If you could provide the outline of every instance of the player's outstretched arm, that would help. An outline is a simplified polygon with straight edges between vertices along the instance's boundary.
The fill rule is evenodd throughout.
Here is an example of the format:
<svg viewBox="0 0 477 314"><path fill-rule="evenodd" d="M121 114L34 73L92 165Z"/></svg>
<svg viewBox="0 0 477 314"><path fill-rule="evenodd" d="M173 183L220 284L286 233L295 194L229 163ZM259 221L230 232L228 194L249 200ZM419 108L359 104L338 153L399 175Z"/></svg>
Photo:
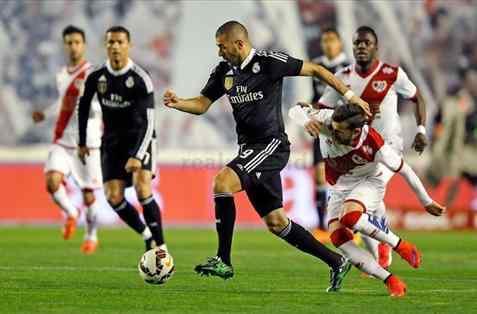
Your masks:
<svg viewBox="0 0 477 314"><path fill-rule="evenodd" d="M181 111L193 114L200 115L206 112L209 108L212 103L210 99L202 95L192 98L186 99L180 98L176 95L174 91L167 89L163 96L163 101L165 106Z"/></svg>
<svg viewBox="0 0 477 314"><path fill-rule="evenodd" d="M80 97L78 105L78 126L79 130L78 155L82 163L86 164L85 158L89 155L89 150L86 145L88 119L92 100L95 94L95 84L94 80L93 75L89 75L86 80L82 96Z"/></svg>
<svg viewBox="0 0 477 314"><path fill-rule="evenodd" d="M404 177L407 183L413 190L428 213L435 216L439 216L443 214L446 208L433 200L428 194L424 186L419 178L410 166L389 146L384 144L376 155L376 159L393 171L397 172Z"/></svg>
<svg viewBox="0 0 477 314"><path fill-rule="evenodd" d="M305 103L298 103L298 104L289 109L288 115L293 121L299 125L303 126L310 135L314 137L318 137L320 133L328 135L329 132L326 126L334 111L329 109L324 109L318 110L313 108Z"/></svg>
<svg viewBox="0 0 477 314"><path fill-rule="evenodd" d="M333 88L345 98L349 103L357 105L361 107L369 117L371 113L369 106L369 104L354 94L354 92L350 89L340 80L336 76L321 65L306 61L304 61L299 76L311 76L316 77L323 81L327 84Z"/></svg>

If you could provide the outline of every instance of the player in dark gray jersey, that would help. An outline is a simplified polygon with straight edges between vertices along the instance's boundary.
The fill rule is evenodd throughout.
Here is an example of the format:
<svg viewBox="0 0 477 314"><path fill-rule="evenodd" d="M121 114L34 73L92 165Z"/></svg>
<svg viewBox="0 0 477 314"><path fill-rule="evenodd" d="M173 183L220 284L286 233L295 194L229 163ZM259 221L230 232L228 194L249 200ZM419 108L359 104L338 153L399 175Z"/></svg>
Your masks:
<svg viewBox="0 0 477 314"><path fill-rule="evenodd" d="M104 188L108 202L121 218L125 222L134 230L143 236L146 244L146 250L151 248L155 245L167 251L163 236L160 210L153 196L151 183L155 170L155 154L154 99L152 79L146 71L129 59L130 35L128 30L121 26L114 26L106 31L106 43L108 58L106 64L98 68L89 75L85 83L84 91L79 103L79 156L84 160L89 153L88 149L85 145L89 110L94 96L96 96L101 105L104 125L104 133L102 138L101 153ZM124 197L125 188L133 184L142 207L146 225L142 222L137 211Z"/></svg>
<svg viewBox="0 0 477 314"><path fill-rule="evenodd" d="M322 155L320 149L320 142L318 138L313 139L313 163L315 170L315 199L318 218L318 229L314 234L319 239L327 239L329 242L329 234L326 232L320 232L327 230L326 214L327 200L327 184L325 179L324 164ZM321 33L320 43L323 54L312 61L324 67L333 74L350 64L343 50L341 38L336 30L332 28L327 28ZM313 96L312 103L316 104L322 95L327 85L322 81L317 78L313 78Z"/></svg>
<svg viewBox="0 0 477 314"><path fill-rule="evenodd" d="M280 172L285 166L288 160L290 151L281 113L282 83L285 76L318 76L335 88L352 102L367 109L368 105L356 96L329 72L321 66L293 58L283 53L275 52L257 51L251 47L246 28L234 20L222 25L216 32L216 38L219 54L226 61L220 63L211 74L209 79L200 96L188 99L179 98L170 90L164 94L164 102L166 106L194 114L201 114L207 111L211 104L223 95L227 95L233 109L240 148L238 156L223 168L214 179L214 190L216 225L219 241L217 256L208 259L206 263L196 266L195 270L202 275L215 275L225 279L233 276L230 254L235 216L234 193L245 190L253 206L265 222L271 232L303 251L321 259L331 267L331 284L329 291L339 291L344 276L350 268L349 263L338 254L328 249L318 241L304 228L288 219L283 210Z"/></svg>

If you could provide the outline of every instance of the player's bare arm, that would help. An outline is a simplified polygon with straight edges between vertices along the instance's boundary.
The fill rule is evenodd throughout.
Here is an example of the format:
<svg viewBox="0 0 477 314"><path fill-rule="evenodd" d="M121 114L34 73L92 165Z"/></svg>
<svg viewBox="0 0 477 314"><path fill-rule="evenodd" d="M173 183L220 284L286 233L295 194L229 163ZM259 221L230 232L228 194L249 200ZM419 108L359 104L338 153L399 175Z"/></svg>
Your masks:
<svg viewBox="0 0 477 314"><path fill-rule="evenodd" d="M332 87L347 99L349 103L357 105L363 109L368 116L371 116L371 112L368 103L364 101L353 93L349 88L345 86L343 82L321 65L310 62L304 61L302 68L299 74L301 76L312 76L317 77L325 82Z"/></svg>
<svg viewBox="0 0 477 314"><path fill-rule="evenodd" d="M416 122L418 126L418 131L414 139L412 146L415 150L417 152L421 154L424 150L428 144L428 141L425 128L426 122L426 107L425 102L421 94L417 93L416 97L417 101L415 110L415 114Z"/></svg>
<svg viewBox="0 0 477 314"><path fill-rule="evenodd" d="M202 95L192 98L184 99L177 96L173 90L167 89L163 96L163 101L166 106L177 110L193 114L200 115L206 112L209 108L212 103L210 99Z"/></svg>
<svg viewBox="0 0 477 314"><path fill-rule="evenodd" d="M88 147L86 146L81 146L83 145L79 146L78 147L78 156L81 161L85 166L86 163L86 157L90 155L90 151Z"/></svg>

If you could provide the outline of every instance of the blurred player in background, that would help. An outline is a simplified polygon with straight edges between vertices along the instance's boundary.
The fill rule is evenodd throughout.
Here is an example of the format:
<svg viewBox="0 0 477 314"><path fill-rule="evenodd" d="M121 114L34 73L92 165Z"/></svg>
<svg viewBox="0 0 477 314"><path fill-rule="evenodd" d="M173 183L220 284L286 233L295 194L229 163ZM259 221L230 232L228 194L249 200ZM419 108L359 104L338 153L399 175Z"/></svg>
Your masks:
<svg viewBox="0 0 477 314"><path fill-rule="evenodd" d="M314 139L313 144L313 156L315 187L315 198L318 221L317 230L313 233L321 242L329 241L329 235L327 231L326 209L327 203L327 185L325 177L323 158L320 151L319 139ZM332 73L334 73L349 65L348 59L343 51L343 45L339 33L334 28L328 28L323 30L320 40L321 48L323 55L311 60L315 63L324 67ZM317 103L321 96L322 96L327 85L317 78L313 78L313 96L312 103Z"/></svg>
<svg viewBox="0 0 477 314"><path fill-rule="evenodd" d="M398 95L416 103L415 117L418 126L413 145L417 152L422 153L428 143L425 126L426 120L426 108L424 100L413 83L402 68L384 63L378 59L378 38L374 30L367 26L360 26L353 36L353 52L355 63L343 69L336 74L347 86L364 100L369 103L372 113L370 125L378 131L385 140L399 155L403 155L403 141L401 133L401 125L398 110ZM383 267L389 267L392 257L390 247L384 244L381 245L364 234L363 239L368 248ZM345 103L341 95L331 88L327 87L323 95L318 102L318 108L334 108ZM381 165L384 179L386 183L390 180L394 173L386 167Z"/></svg>
<svg viewBox="0 0 477 314"><path fill-rule="evenodd" d="M338 106L335 110L323 109L314 114L317 123L316 128L304 123L308 132L315 137L319 135L320 144L326 166L326 178L331 186L331 192L328 206L329 224L332 243L344 253L356 267L368 274L384 281L391 296L396 297L404 296L406 292L406 285L399 278L377 263L376 259L358 246L353 241L353 232L358 232L390 246L415 269L421 265L421 254L413 244L399 237L384 223L385 209L382 205L385 191L386 179L383 175L383 165L392 171L401 174L418 197L421 203L430 214L439 216L444 212L445 208L431 199L417 176L398 153L389 144L385 143L383 137L373 128L366 125L366 119L361 108L351 105Z"/></svg>
<svg viewBox="0 0 477 314"><path fill-rule="evenodd" d="M88 113L96 95L101 106L104 125L104 133L101 144L101 157L105 194L109 203L123 221L144 238L146 251L156 246L163 250L167 250L164 240L160 209L153 196L152 181L156 166L156 147L154 95L154 87L150 75L142 68L129 58L130 40L130 32L122 26L113 26L106 31L105 41L108 58L106 63L91 73L86 81L84 91L79 104L79 156L84 162L91 157L91 152L86 144L87 135L89 135L89 124ZM143 214L146 225L142 221L137 210L125 199L125 188L134 185L137 196L143 208Z"/></svg>
<svg viewBox="0 0 477 314"><path fill-rule="evenodd" d="M66 240L71 238L75 231L79 212L67 195L64 184L66 177L71 175L82 191L84 204L86 208L86 230L84 242L81 246L81 251L86 254L90 254L95 251L98 243L97 234L97 205L94 190L102 187L102 177L100 165L100 140L102 132L101 111L98 103L94 101L88 114L89 128L87 143L91 153L91 157L86 164L82 163L75 152L78 142L77 109L76 105L83 88L86 77L91 69L91 65L85 58L86 38L82 29L70 25L63 30L63 41L68 63L57 75L57 86L60 97L54 108L58 110L55 126L53 144L50 149L45 167L47 189L55 202L66 213L66 220L63 230L63 238ZM32 115L33 120L37 123L45 120L45 112L36 110ZM51 111L48 107L46 111Z"/></svg>
<svg viewBox="0 0 477 314"><path fill-rule="evenodd" d="M213 70L200 96L187 99L180 98L170 90L164 94L164 105L182 111L195 114L203 114L208 110L212 103L224 95L228 97L233 109L239 146L238 156L221 169L214 180L214 195L218 248L217 255L208 259L205 263L196 266L195 271L202 275L214 275L226 279L232 277L231 249L236 211L234 201L234 194L244 189L252 204L271 232L295 247L324 261L331 269L329 292L340 290L342 280L349 269L347 261L315 239L308 231L288 218L283 210L282 189L280 172L287 164L290 152L290 144L284 129L281 104L283 77L288 76L313 76L318 77L335 88L351 102L367 108L367 104L357 97L328 71L322 66L293 58L283 53L266 51L256 51L251 45L246 28L237 21L229 21L218 28L216 38L219 54L224 60Z"/></svg>

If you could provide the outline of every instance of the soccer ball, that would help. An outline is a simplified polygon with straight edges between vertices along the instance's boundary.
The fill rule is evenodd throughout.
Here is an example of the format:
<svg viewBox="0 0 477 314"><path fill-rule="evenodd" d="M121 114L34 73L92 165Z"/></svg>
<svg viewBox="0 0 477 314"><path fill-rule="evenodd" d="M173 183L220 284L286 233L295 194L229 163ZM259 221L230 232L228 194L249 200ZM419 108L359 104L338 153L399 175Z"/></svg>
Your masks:
<svg viewBox="0 0 477 314"><path fill-rule="evenodd" d="M166 251L158 248L154 248L149 250L143 254L138 264L138 268L140 276L146 283L153 284L163 284L175 273L175 268L172 256Z"/></svg>

